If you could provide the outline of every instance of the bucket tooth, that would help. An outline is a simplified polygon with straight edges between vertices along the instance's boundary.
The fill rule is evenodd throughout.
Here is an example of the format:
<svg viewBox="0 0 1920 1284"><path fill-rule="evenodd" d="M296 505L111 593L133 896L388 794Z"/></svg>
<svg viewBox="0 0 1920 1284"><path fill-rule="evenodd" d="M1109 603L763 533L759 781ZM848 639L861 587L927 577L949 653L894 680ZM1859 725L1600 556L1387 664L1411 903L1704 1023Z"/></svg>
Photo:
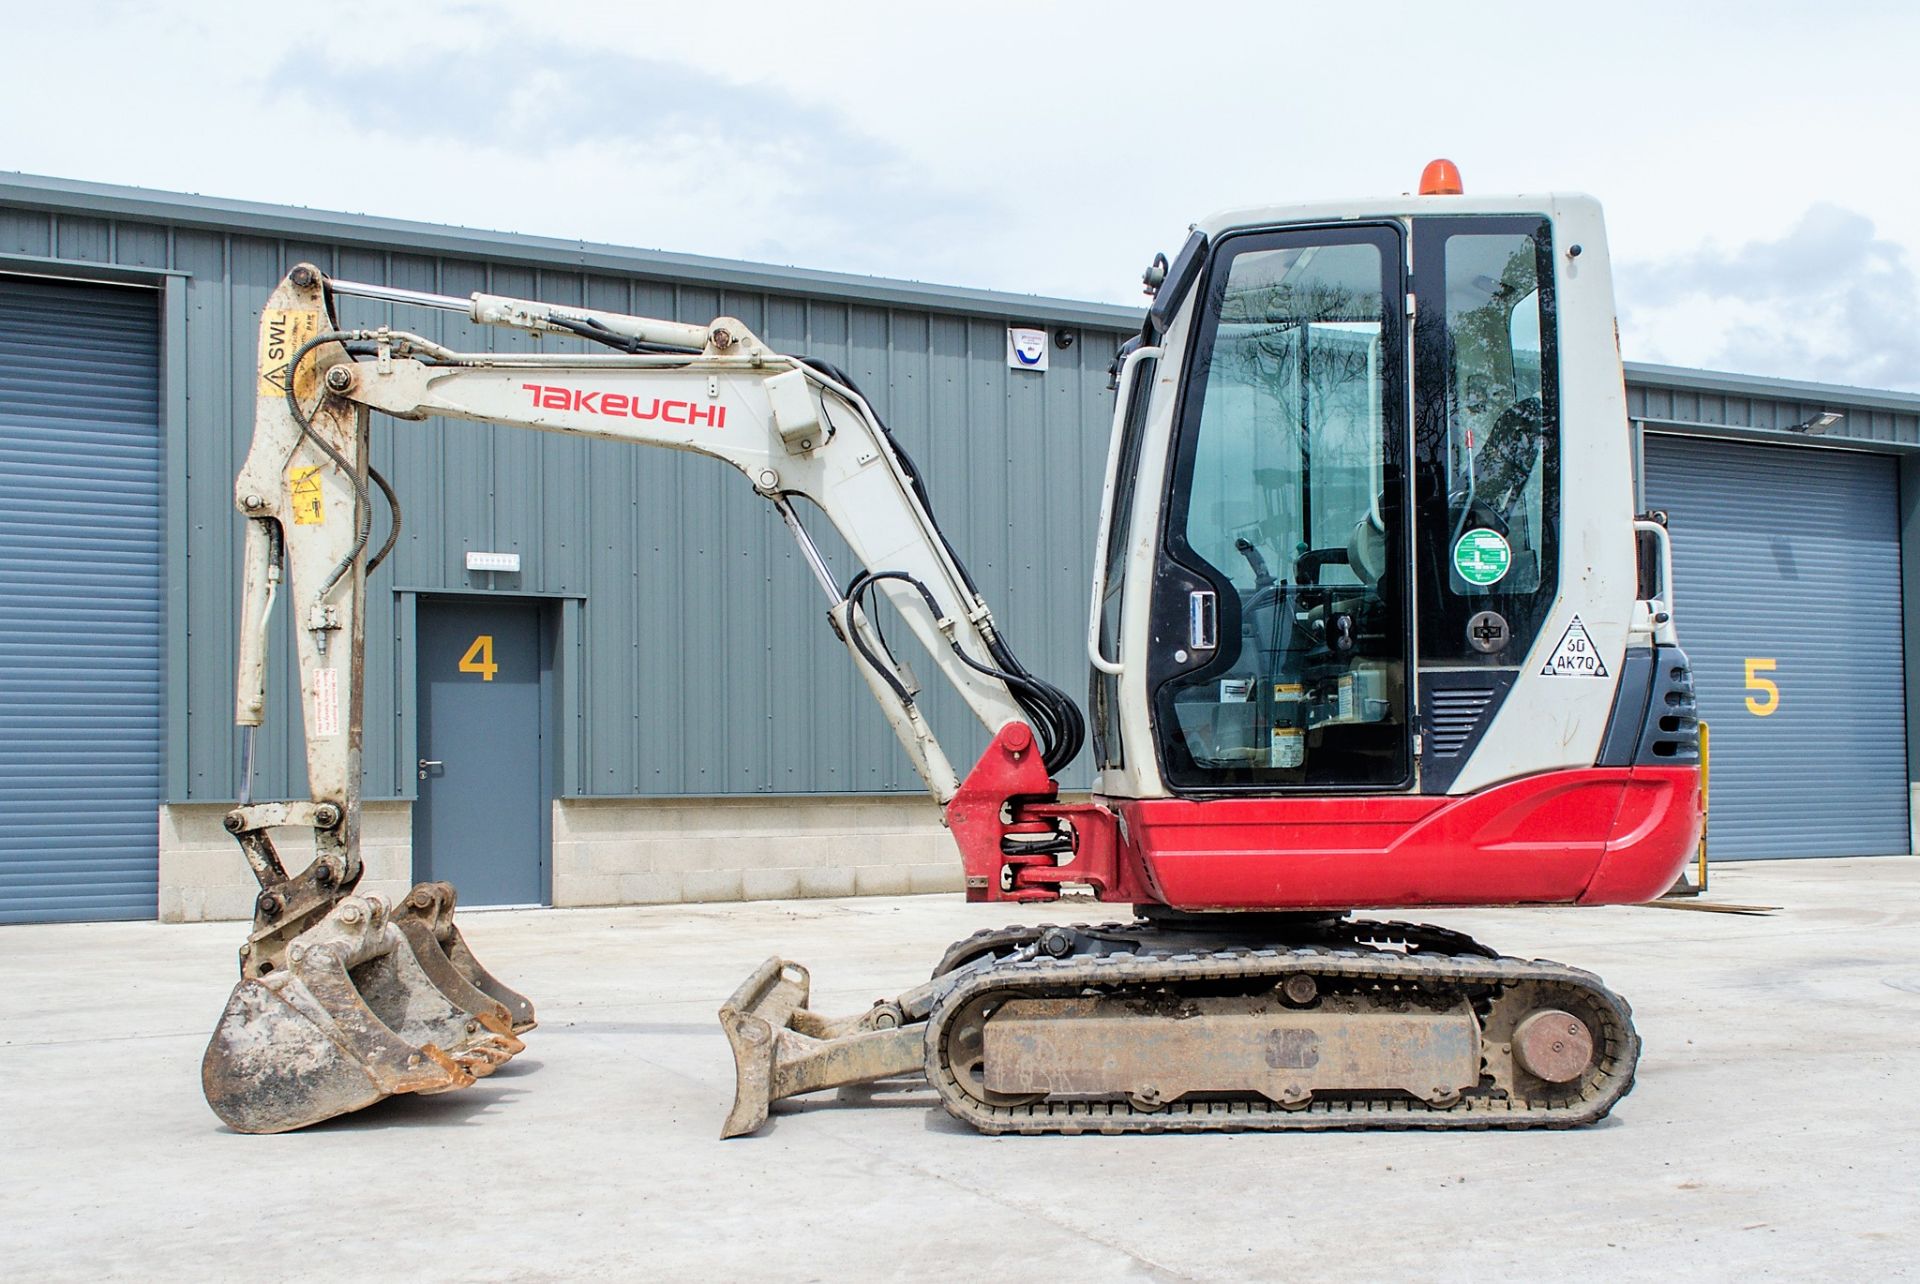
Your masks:
<svg viewBox="0 0 1920 1284"><path fill-rule="evenodd" d="M736 1060L735 1102L721 1128L722 1139L753 1133L766 1122L772 1102L805 1093L924 1072L924 1006L906 1001L880 1002L868 1011L851 1018L826 1019L808 1009L810 982L808 970L798 964L774 956L759 966L731 996L718 1015Z"/></svg>
<svg viewBox="0 0 1920 1284"><path fill-rule="evenodd" d="M265 1133L292 1130L367 1106L395 1093L439 1093L471 1085L522 1049L504 1005L483 995L481 1010L461 1005L471 988L463 982L450 994L441 988L379 896L349 896L289 944L283 968L243 980L233 992L203 1058L203 1086L214 1113L238 1132Z"/></svg>

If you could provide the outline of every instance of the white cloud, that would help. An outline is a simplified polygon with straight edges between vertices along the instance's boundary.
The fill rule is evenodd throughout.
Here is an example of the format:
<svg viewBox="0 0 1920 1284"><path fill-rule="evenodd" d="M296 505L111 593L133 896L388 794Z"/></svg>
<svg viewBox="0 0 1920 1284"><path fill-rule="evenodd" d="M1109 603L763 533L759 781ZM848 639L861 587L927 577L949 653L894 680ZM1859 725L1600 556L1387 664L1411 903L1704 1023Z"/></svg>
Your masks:
<svg viewBox="0 0 1920 1284"><path fill-rule="evenodd" d="M1902 163L1888 141L1920 136L1920 96L1910 91L1920 9L1888 0L1831 0L1815 18L1776 0L1727 5L1618 0L1603 10L1508 0L1452 5L1386 0L1362 8L1222 1L1187 11L1156 2L926 8L863 0L820 6L738 0L720 8L598 2L542 3L338 0L295 21L237 0L172 5L71 1L9 15L9 74L0 80L0 167L226 196L1137 305L1139 271L1154 251L1175 249L1187 223L1219 207L1400 192L1435 154L1460 162L1470 191L1589 190L1605 201L1628 314L1627 356L1789 369L1818 378L1904 382L1898 335L1911 329L1888 253L1920 251L1920 168ZM1815 200L1860 213L1875 225L1864 243L1837 227L1811 229L1851 255L1844 308L1808 279L1795 299L1720 279L1655 299L1647 282L1715 249L1780 241ZM1817 344L1789 345L1790 331L1819 329Z"/></svg>
<svg viewBox="0 0 1920 1284"><path fill-rule="evenodd" d="M942 186L913 156L857 127L835 109L808 103L774 84L734 84L692 65L546 41L497 37L423 52L402 71L359 64L330 51L290 54L268 82L278 117L328 122L331 149L356 156L363 190L384 174L391 185L385 211L434 219L449 185L470 177L468 222L553 235L575 235L654 248L820 266L941 275L964 268L944 252L999 214L989 198Z"/></svg>
<svg viewBox="0 0 1920 1284"><path fill-rule="evenodd" d="M1872 219L1830 203L1811 206L1785 235L1726 248L1704 246L1669 259L1628 265L1617 271L1624 348L1642 359L1874 387L1920 388L1920 286L1904 247L1877 234Z"/></svg>

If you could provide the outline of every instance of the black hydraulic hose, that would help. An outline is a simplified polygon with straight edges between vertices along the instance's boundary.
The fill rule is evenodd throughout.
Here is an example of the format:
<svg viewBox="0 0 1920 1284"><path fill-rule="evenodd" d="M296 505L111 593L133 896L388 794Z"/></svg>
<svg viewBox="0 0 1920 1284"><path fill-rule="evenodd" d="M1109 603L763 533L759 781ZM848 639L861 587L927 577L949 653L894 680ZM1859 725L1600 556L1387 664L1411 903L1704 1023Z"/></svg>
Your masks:
<svg viewBox="0 0 1920 1284"><path fill-rule="evenodd" d="M997 631L986 639L988 650L999 669L986 669L954 647L964 662L1007 683L1016 699L1035 721L1049 774L1056 774L1072 762L1085 742L1086 723L1078 705L1063 690L1028 671ZM917 466L868 400L867 410L893 453L967 592L977 599L980 592L966 565L941 527ZM837 365L819 358L802 357L802 363L865 398L855 381ZM937 618L940 613L924 586L916 583Z"/></svg>
<svg viewBox="0 0 1920 1284"><path fill-rule="evenodd" d="M642 340L626 336L590 320L551 315L546 318L547 323L564 329L582 338L636 355L644 354L681 355L697 354L701 349Z"/></svg>
<svg viewBox="0 0 1920 1284"><path fill-rule="evenodd" d="M367 564L367 574L371 575L387 558L397 543L402 527L402 508L396 493L386 478L369 464L369 475L388 502L392 518L391 527L384 543Z"/></svg>
<svg viewBox="0 0 1920 1284"><path fill-rule="evenodd" d="M1050 775L1059 773L1076 757L1084 738L1084 719L1075 703L1057 688L1026 671L996 637L986 643L999 668L981 662L968 655L957 640L949 639L949 646L964 665L1005 684L1032 723L1042 748L1042 758ZM926 584L902 571L868 571L856 576L849 585L846 596L859 606L878 582L889 579L908 584L916 590L936 621L944 614ZM903 689L855 633L856 648L905 699Z"/></svg>
<svg viewBox="0 0 1920 1284"><path fill-rule="evenodd" d="M861 633L855 626L850 611L848 621L849 637L852 644L866 662L890 687L905 707L912 707L914 703L912 696L894 674L890 663L886 663L868 647ZM856 610L860 605L859 595L863 593L867 587L858 577L845 596ZM899 573L884 573L892 576Z"/></svg>
<svg viewBox="0 0 1920 1284"><path fill-rule="evenodd" d="M304 437L315 445L348 479L355 489L355 538L353 546L333 569L315 596L316 603L327 596L365 549L370 539L371 505L366 485L347 458L315 432L295 393L297 371L308 353L328 342L342 342L363 336L329 331L315 335L296 350L286 368L285 400L290 413ZM396 537L398 511L396 506Z"/></svg>

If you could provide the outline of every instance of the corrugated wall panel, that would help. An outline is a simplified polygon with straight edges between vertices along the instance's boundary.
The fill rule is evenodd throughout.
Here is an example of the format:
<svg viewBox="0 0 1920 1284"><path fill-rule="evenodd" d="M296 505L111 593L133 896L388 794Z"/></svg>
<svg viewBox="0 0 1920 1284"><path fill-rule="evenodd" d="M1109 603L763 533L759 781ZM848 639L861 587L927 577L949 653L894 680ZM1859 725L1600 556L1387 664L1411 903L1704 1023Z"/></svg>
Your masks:
<svg viewBox="0 0 1920 1284"><path fill-rule="evenodd" d="M152 291L38 282L0 275L0 923L153 917L157 902L157 815L162 773L162 518L157 299Z"/></svg>
<svg viewBox="0 0 1920 1284"><path fill-rule="evenodd" d="M1920 415L1907 411L1851 405L1841 396L1815 401L1773 398L1635 383L1630 374L1627 389L1629 418L1675 421L1679 423L1786 431L1825 409L1841 409L1847 417L1830 432L1830 437L1855 439L1865 442L1911 445L1920 444Z"/></svg>
<svg viewBox="0 0 1920 1284"><path fill-rule="evenodd" d="M1891 458L1847 451L1758 446L1651 434L1646 443L1647 503L1671 512L1679 634L1694 666L1702 716L1711 726L1710 853L1724 858L1871 855L1909 850L1897 477ZM1749 685L1748 661L1759 661ZM1775 684L1777 700L1760 683Z"/></svg>
<svg viewBox="0 0 1920 1284"><path fill-rule="evenodd" d="M582 723L572 778L594 796L848 792L919 788L883 720L824 622L824 602L774 513L725 465L696 457L445 421L375 421L374 459L401 492L407 522L394 557L369 586L368 797L410 797L414 789L396 591L567 594L582 598ZM162 266L187 273L183 359L187 414L183 435L187 547L172 553L187 605L170 638L186 654L184 801L231 800L237 787L239 741L230 724L239 523L230 489L249 436L257 311L280 274L302 259L342 277L461 295L477 290L546 297L701 323L724 311L741 316L779 346L824 357L848 369L923 467L939 514L1028 665L1077 694L1085 684L1079 635L1109 406L1104 369L1123 333L1086 327L1043 377L1006 371L1003 327L1033 318L945 314L792 293L740 292L631 277L204 230L0 208L0 251ZM255 791L263 798L302 793L304 784L284 614L273 645L268 730L262 735ZM345 298L343 323L404 325L450 345L485 350L579 350L580 346L477 326L452 315ZM963 769L985 741L918 654L909 658L929 681L930 715ZM466 573L467 549L519 551L525 568L518 577ZM855 570L847 550L816 512L809 525L842 581Z"/></svg>
<svg viewBox="0 0 1920 1284"><path fill-rule="evenodd" d="M374 579L369 616L369 797L410 796L413 787L396 590L580 594L583 717L572 776L591 795L853 791L916 787L891 737L823 622L820 598L777 521L723 465L678 454L543 438L473 425L379 421L374 456L401 488L409 520L394 561ZM1034 319L861 304L802 292L725 292L610 272L495 265L477 258L411 253L0 207L0 253L68 256L189 272L181 353L187 417L182 434L186 547L170 551L186 607L167 627L185 660L183 800L226 801L235 791L238 741L229 725L239 529L229 492L248 435L256 309L282 271L303 258L334 274L448 293L526 291L694 322L731 310L756 324L779 346L814 353L849 368L924 467L936 509L1029 665L1078 695L1085 683L1079 636L1109 409L1103 370L1123 333L1084 326L1043 377L1005 369L1004 326ZM1633 415L1781 429L1822 406L1749 388L1669 387L1628 375ZM287 640L279 637L259 790L266 797L302 789ZM455 346L508 350L557 347L430 312L346 300L346 320L403 324ZM1920 418L1902 409L1860 405L1836 433L1897 442L1920 442ZM958 702L934 683L931 714L963 766L980 742ZM520 577L466 574L467 548L514 548L526 561ZM840 576L852 570L845 550L816 513L812 526Z"/></svg>

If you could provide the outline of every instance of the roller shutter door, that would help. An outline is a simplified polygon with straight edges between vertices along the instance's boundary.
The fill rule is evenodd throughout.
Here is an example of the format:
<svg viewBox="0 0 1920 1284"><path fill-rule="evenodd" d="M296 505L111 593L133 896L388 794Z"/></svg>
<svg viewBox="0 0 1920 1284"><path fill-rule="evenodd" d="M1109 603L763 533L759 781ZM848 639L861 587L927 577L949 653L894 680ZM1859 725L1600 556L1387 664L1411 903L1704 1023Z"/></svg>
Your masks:
<svg viewBox="0 0 1920 1284"><path fill-rule="evenodd" d="M1679 636L1695 667L1701 715L1711 726L1710 854L1723 858L1892 854L1909 851L1897 471L1887 456L1828 449L1757 446L1674 436L1648 435L1645 448L1646 503L1671 513Z"/></svg>
<svg viewBox="0 0 1920 1284"><path fill-rule="evenodd" d="M161 445L159 429L157 300L152 291L40 281L0 275L0 923L155 917L157 896L157 815L161 775Z"/></svg>

